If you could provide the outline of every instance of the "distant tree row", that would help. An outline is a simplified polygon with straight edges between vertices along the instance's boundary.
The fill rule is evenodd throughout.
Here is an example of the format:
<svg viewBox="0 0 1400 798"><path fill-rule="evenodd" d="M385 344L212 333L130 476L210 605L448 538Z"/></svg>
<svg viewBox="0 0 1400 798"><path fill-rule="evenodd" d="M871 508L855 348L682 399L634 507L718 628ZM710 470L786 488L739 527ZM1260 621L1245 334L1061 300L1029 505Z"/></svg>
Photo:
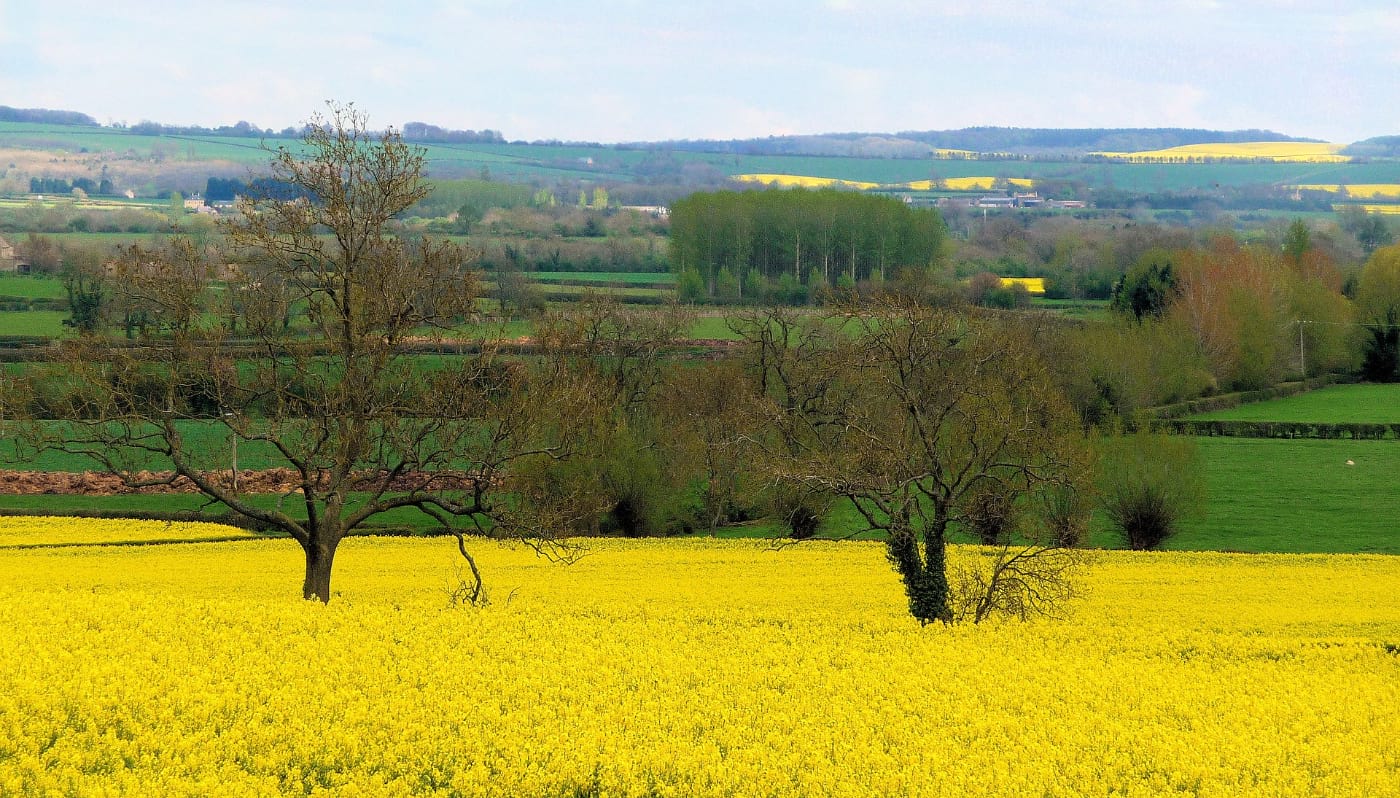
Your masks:
<svg viewBox="0 0 1400 798"><path fill-rule="evenodd" d="M67 125L94 126L98 125L97 121L89 115L72 111L41 109L23 109L0 105L0 121L9 122Z"/></svg>
<svg viewBox="0 0 1400 798"><path fill-rule="evenodd" d="M246 184L241 180L234 178L209 177L208 179L204 196L207 201L232 201L239 195L246 193Z"/></svg>
<svg viewBox="0 0 1400 798"><path fill-rule="evenodd" d="M405 124L402 131L404 141L458 143L502 143L506 140L499 131L486 129L480 131L447 129L434 125L416 121Z"/></svg>
<svg viewBox="0 0 1400 798"><path fill-rule="evenodd" d="M59 178L37 177L31 177L29 183L31 193L56 194L68 194L74 189L78 189L88 194L110 194L114 192L112 180L105 178L99 180L83 177L76 178L71 181Z"/></svg>
<svg viewBox="0 0 1400 798"><path fill-rule="evenodd" d="M696 193L673 204L671 211L671 260L679 272L695 272L711 284L724 272L743 282L752 273L769 280L788 279L807 285L829 286L883 278L909 266L925 270L943 255L947 229L936 211L915 209L896 199L851 192L795 189L783 191L725 192Z"/></svg>
<svg viewBox="0 0 1400 798"><path fill-rule="evenodd" d="M286 137L301 135L302 128L289 127L277 132L270 128L264 129L246 121L240 121L234 124L215 127L166 125L148 120L144 120L129 127L130 132L140 135L169 135L235 137L256 138L281 136Z"/></svg>

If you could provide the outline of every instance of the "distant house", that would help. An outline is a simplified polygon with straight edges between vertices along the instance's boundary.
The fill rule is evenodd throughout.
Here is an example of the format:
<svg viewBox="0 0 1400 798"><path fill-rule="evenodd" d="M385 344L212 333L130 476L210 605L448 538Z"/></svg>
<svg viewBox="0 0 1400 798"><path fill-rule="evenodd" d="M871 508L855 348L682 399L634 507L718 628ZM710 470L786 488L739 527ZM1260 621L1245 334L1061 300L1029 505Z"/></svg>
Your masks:
<svg viewBox="0 0 1400 798"><path fill-rule="evenodd" d="M620 210L627 210L651 216L654 218L669 218L669 208L665 206L625 205Z"/></svg>
<svg viewBox="0 0 1400 798"><path fill-rule="evenodd" d="M201 209L205 206L205 202L202 196L196 193L185 199L184 200L184 208L187 210L192 210L197 211Z"/></svg>

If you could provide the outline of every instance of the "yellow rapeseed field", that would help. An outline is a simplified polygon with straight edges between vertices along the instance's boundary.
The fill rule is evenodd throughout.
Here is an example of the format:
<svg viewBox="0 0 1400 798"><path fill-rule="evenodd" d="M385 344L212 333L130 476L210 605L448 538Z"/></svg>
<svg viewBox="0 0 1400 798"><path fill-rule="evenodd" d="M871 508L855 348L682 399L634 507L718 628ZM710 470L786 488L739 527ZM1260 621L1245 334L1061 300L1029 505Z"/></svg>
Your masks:
<svg viewBox="0 0 1400 798"><path fill-rule="evenodd" d="M798 187L807 188L823 188L832 187L851 188L864 190L878 188L880 184L872 182L858 181L852 181L830 178L795 175L762 173L764 174L741 174L732 176L732 179L743 182L753 182L767 185L774 184L786 188Z"/></svg>
<svg viewBox="0 0 1400 798"><path fill-rule="evenodd" d="M814 188L839 187L866 190L884 187L889 188L903 188L919 191L927 191L939 188L952 191L992 191L1000 178L988 176L953 177L936 180L920 180L886 185L873 182L844 180L833 178L779 174L741 174L732 176L736 181L760 183L788 188L795 187ZM1005 183L1015 188L1028 189L1034 186L1035 180L1027 178L1005 178Z"/></svg>
<svg viewBox="0 0 1400 798"><path fill-rule="evenodd" d="M1009 287L1013 285L1020 285L1026 288L1028 293L1039 296L1045 294L1045 278L1012 277L1000 277L1002 287Z"/></svg>
<svg viewBox="0 0 1400 798"><path fill-rule="evenodd" d="M1344 189L1348 196L1358 199L1400 200L1400 184L1303 184L1292 187L1299 190L1323 191L1333 193L1341 193Z"/></svg>
<svg viewBox="0 0 1400 798"><path fill-rule="evenodd" d="M217 524L156 521L76 521L72 519L49 517L0 517L0 548L43 545L65 545L176 542L196 540L216 540L234 537L255 537L252 533L236 527Z"/></svg>
<svg viewBox="0 0 1400 798"><path fill-rule="evenodd" d="M1368 213L1372 213L1392 215L1400 214L1400 204L1334 204L1332 210L1339 211L1349 208L1359 208Z"/></svg>
<svg viewBox="0 0 1400 798"><path fill-rule="evenodd" d="M935 180L925 180L913 181L899 185L910 189L925 191L934 190L940 187L945 190L956 191L965 191L992 190L995 186L998 178L989 176L973 176L971 177L952 177ZM1034 186L1034 180L1026 178L1006 178L1005 182L1014 188L1030 188Z"/></svg>
<svg viewBox="0 0 1400 798"><path fill-rule="evenodd" d="M445 540L348 539L337 559L336 598L327 606L299 601L300 551L288 541L0 550L0 795L469 796L1396 796L1400 787L1400 557L1097 553L1083 578L1087 592L1064 620L920 628L907 616L899 584L877 543L811 543L776 551L757 543L700 540L600 541L573 567L554 566L523 550L476 544L494 601L480 610L449 606L457 555Z"/></svg>
<svg viewBox="0 0 1400 798"><path fill-rule="evenodd" d="M1187 145L1159 150L1134 152L1097 152L1092 154L1116 160L1143 163L1248 159L1259 159L1282 162L1337 163L1351 161L1350 157L1338 154L1344 145L1325 143L1295 142L1243 142Z"/></svg>

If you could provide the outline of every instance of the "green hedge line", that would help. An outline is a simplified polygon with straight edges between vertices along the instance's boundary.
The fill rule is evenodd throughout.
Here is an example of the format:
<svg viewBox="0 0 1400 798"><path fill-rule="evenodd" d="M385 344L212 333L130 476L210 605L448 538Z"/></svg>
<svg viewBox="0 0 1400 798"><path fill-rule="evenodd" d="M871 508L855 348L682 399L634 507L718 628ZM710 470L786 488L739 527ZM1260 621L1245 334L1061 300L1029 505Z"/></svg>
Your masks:
<svg viewBox="0 0 1400 798"><path fill-rule="evenodd" d="M1205 436L1263 438L1376 440L1400 439L1400 424L1291 422L1228 420L1159 419L1150 424L1153 430L1179 434Z"/></svg>
<svg viewBox="0 0 1400 798"><path fill-rule="evenodd" d="M1356 381L1354 377L1327 374L1301 381L1285 383L1264 389L1223 394L1195 399L1162 406L1145 411L1148 418L1171 419L1229 409L1245 404L1287 397L1336 383Z"/></svg>
<svg viewBox="0 0 1400 798"><path fill-rule="evenodd" d="M65 311L69 310L68 300L63 298L39 297L28 297L4 295L0 295L0 311L22 312L27 311Z"/></svg>

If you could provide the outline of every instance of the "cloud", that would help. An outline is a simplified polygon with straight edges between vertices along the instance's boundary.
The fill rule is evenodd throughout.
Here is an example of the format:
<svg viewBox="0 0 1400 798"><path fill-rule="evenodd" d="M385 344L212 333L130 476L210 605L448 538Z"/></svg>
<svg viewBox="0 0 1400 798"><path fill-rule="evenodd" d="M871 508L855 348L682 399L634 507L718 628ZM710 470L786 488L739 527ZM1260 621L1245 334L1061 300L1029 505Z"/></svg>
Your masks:
<svg viewBox="0 0 1400 798"><path fill-rule="evenodd" d="M471 4L409 0L396 7L314 0L294 4L236 0L217 5L72 2L0 5L0 101L80 110L101 117L219 125L243 119L277 127L298 123L329 97L355 101L378 121L424 120L451 126L500 129L507 137L615 140L993 125L1082 126L1108 124L1273 127L1305 136L1330 131L1394 132L1393 87L1400 60L1400 8L1392 2L1221 0L1026 3L1021 0L987 0L977 3L919 0L778 0L760 7L728 0L702 4L647 4L637 0L601 0L596 4L480 0Z"/></svg>

